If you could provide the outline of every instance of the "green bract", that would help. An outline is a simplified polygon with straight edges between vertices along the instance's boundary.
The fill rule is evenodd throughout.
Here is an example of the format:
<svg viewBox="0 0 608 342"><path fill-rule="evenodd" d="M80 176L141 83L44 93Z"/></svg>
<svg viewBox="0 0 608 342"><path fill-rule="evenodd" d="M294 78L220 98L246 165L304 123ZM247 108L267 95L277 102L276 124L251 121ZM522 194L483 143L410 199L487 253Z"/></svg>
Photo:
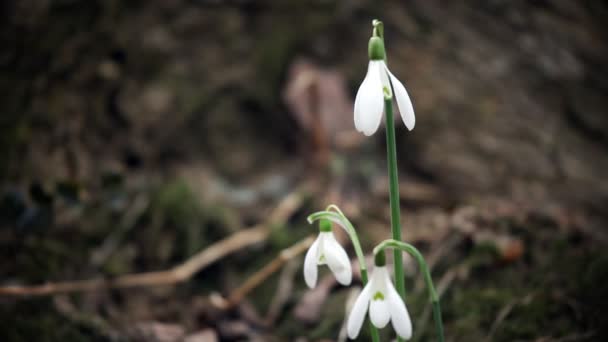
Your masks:
<svg viewBox="0 0 608 342"><path fill-rule="evenodd" d="M321 219L319 222L319 231L324 232L331 232L332 230L331 223L330 221L325 219Z"/></svg>
<svg viewBox="0 0 608 342"><path fill-rule="evenodd" d="M375 36L370 38L368 45L368 55L370 60L384 60L385 58L385 51L384 44L382 38Z"/></svg>

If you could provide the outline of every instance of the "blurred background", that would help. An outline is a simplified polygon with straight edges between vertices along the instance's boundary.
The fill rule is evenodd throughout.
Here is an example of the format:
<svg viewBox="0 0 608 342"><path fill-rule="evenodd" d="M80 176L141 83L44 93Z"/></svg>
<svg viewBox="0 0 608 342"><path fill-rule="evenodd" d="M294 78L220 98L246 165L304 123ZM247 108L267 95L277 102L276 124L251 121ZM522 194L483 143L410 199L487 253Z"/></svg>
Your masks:
<svg viewBox="0 0 608 342"><path fill-rule="evenodd" d="M125 275L168 270L204 253L209 261L181 280L161 275L166 282L116 289L106 283L89 290L70 289L38 295L0 296L0 341L292 341L343 340L344 307L361 283L356 276L351 288L339 287L324 269L317 289L309 291L301 278L303 254L277 260L279 253L318 231L306 223L306 216L335 202L356 225L367 252L390 234L384 130L367 139L354 130L352 103L367 68L367 46L373 18L384 20L389 68L408 88L417 115L417 127L410 133L398 119L397 132L403 237L426 255L442 298L447 341L601 341L606 338L608 291L607 221L608 217L608 29L608 7L604 1L375 1L171 0L129 1L24 0L2 3L0 63L0 286L21 286L91 279L114 279ZM414 323L414 341L434 340L427 295L413 261L406 259L407 304ZM262 269L261 281L238 295L244 282ZM216 244L232 238L238 249ZM345 236L340 236L351 256L355 256ZM385 340L392 336L391 329L383 329Z"/></svg>

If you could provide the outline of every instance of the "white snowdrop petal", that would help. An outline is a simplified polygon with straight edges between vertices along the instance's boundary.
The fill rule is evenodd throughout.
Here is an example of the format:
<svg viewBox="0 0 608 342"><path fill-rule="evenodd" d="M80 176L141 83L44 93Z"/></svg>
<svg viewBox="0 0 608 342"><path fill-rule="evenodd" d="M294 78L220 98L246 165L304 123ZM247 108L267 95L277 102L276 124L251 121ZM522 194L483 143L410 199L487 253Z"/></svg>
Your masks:
<svg viewBox="0 0 608 342"><path fill-rule="evenodd" d="M390 320L390 316L386 294L379 291L372 291L370 306L369 309L369 314L371 322L378 328L383 328L387 325Z"/></svg>
<svg viewBox="0 0 608 342"><path fill-rule="evenodd" d="M317 261L318 257L318 250L320 237L318 237L308 250L305 257L304 264L304 278L306 283L308 287L312 289L316 286L318 273Z"/></svg>
<svg viewBox="0 0 608 342"><path fill-rule="evenodd" d="M412 326L409 314L405 305L405 304L391 283L389 283L387 289L387 301L390 314L391 318L391 322L394 329L399 336L407 340L411 338L412 334Z"/></svg>
<svg viewBox="0 0 608 342"><path fill-rule="evenodd" d="M374 283L382 289L384 289L385 285L391 281L390 278L388 270L386 266L376 266L373 271L372 274L372 279L374 279Z"/></svg>
<svg viewBox="0 0 608 342"><path fill-rule="evenodd" d="M415 116L413 106L409 96L404 85L386 68L385 71L389 74L395 95L396 100L399 110L402 119L408 130L412 130L415 125Z"/></svg>
<svg viewBox="0 0 608 342"><path fill-rule="evenodd" d="M318 267L319 266L326 265L327 263L325 248L326 242L327 232L320 232L318 238L317 237L318 242L317 251L317 257L316 262Z"/></svg>
<svg viewBox="0 0 608 342"><path fill-rule="evenodd" d="M329 268L334 274L338 282L343 285L350 285L352 278L352 272L350 260L345 250L336 240L332 232L322 233L327 234L324 241L324 251Z"/></svg>
<svg viewBox="0 0 608 342"><path fill-rule="evenodd" d="M367 85L369 82L370 74L373 68L371 66L371 61L368 65L368 69L365 77L357 92L354 104L354 117L355 127L357 131L362 132L361 128L361 120L360 118L363 113L361 106L361 102L363 97L364 97L363 93L363 89L367 89Z"/></svg>
<svg viewBox="0 0 608 342"><path fill-rule="evenodd" d="M370 282L371 288L369 314L371 322L378 328L382 328L386 326L390 320L390 316L387 305L386 292L387 280L390 281L388 277L388 271L386 266L378 266L373 269Z"/></svg>
<svg viewBox="0 0 608 342"><path fill-rule="evenodd" d="M370 61L367 74L357 93L355 101L355 124L356 128L359 132L363 132L367 136L371 136L379 127L382 117L382 113L384 105L384 99L382 91L382 85L380 73L382 65L380 61Z"/></svg>
<svg viewBox="0 0 608 342"><path fill-rule="evenodd" d="M390 94L392 93L391 86L391 85L389 81L388 69L385 62L384 61L380 61L380 65L379 70L381 79L381 83L384 91L386 87L386 91ZM384 92L383 95L384 97Z"/></svg>
<svg viewBox="0 0 608 342"><path fill-rule="evenodd" d="M370 281L364 288L356 300L351 310L347 323L347 333L349 338L354 339L358 336L365 318L365 315L368 309L370 299L371 287L372 283Z"/></svg>

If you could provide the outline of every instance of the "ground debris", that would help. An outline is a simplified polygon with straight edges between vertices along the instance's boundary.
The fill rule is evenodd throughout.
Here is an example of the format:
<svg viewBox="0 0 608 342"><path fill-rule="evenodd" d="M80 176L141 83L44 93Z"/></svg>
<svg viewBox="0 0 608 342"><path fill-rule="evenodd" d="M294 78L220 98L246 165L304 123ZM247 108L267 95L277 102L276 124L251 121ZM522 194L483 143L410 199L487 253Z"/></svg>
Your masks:
<svg viewBox="0 0 608 342"><path fill-rule="evenodd" d="M127 335L135 341L146 342L178 342L182 341L186 335L186 331L184 327L178 324L163 323L151 321L152 322L142 322L134 324L131 328L127 329Z"/></svg>
<svg viewBox="0 0 608 342"><path fill-rule="evenodd" d="M210 329L206 329L189 335L184 338L184 342L215 342L219 341L217 334L214 330Z"/></svg>

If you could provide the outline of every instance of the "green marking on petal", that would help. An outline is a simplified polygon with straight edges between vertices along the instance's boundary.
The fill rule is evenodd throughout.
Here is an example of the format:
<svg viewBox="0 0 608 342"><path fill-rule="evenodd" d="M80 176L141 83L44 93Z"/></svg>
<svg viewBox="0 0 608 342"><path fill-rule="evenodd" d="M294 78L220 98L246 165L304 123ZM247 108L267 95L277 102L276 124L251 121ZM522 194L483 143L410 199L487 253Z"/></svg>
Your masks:
<svg viewBox="0 0 608 342"><path fill-rule="evenodd" d="M374 300L384 300L385 298L383 294L380 292L378 291L374 294L373 299Z"/></svg>
<svg viewBox="0 0 608 342"><path fill-rule="evenodd" d="M326 260L325 256L323 253L319 258L319 262L325 262Z"/></svg>
<svg viewBox="0 0 608 342"><path fill-rule="evenodd" d="M389 87L383 86L383 91L385 98L391 98L392 96L390 89L387 88Z"/></svg>

